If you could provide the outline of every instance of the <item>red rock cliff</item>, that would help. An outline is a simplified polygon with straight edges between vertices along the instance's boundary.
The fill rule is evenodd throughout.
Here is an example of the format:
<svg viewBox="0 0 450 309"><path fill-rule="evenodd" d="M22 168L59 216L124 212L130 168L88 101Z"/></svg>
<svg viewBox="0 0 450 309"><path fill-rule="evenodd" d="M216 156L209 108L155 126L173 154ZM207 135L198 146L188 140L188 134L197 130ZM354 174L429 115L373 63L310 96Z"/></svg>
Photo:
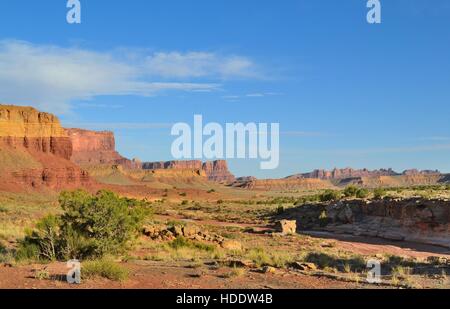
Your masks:
<svg viewBox="0 0 450 309"><path fill-rule="evenodd" d="M156 162L147 162L142 164L143 169L150 170L166 169L191 170L199 170L205 172L209 180L219 182L225 182L230 183L235 180L234 174L233 176L228 169L227 162L223 160L203 162L199 160L192 160L190 161L178 161Z"/></svg>
<svg viewBox="0 0 450 309"><path fill-rule="evenodd" d="M78 129L66 129L67 133L71 141L73 148L73 153L71 158L72 162L81 165L113 164L122 165L127 168L141 168L141 163L137 160L130 160L120 155L115 148L115 138L113 132L105 131L100 132Z"/></svg>
<svg viewBox="0 0 450 309"><path fill-rule="evenodd" d="M213 181L220 182L232 183L235 179L235 176L229 171L227 162L223 160L219 160L217 161L213 161L205 162L203 165L203 169L206 173L208 177L208 179Z"/></svg>
<svg viewBox="0 0 450 309"><path fill-rule="evenodd" d="M72 154L72 144L69 137L61 126L57 117L51 114L40 112L31 107L23 107L7 105L0 105L0 169L2 176L0 180L0 188L7 190L20 190L24 187L31 187L35 188L48 187L56 189L78 187L88 185L90 181L88 174L69 161Z"/></svg>

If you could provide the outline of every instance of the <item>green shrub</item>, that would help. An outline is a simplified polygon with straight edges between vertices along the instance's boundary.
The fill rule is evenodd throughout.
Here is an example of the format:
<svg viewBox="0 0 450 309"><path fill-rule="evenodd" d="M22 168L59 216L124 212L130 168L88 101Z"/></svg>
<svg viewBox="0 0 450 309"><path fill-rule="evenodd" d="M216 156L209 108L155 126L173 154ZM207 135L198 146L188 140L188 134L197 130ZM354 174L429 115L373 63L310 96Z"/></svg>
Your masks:
<svg viewBox="0 0 450 309"><path fill-rule="evenodd" d="M5 248L1 242L0 243L0 264L5 263L11 263L13 259L11 252Z"/></svg>
<svg viewBox="0 0 450 309"><path fill-rule="evenodd" d="M316 195L312 195L304 196L295 201L294 206L300 206L307 203L312 203L317 202L321 200L319 194L314 194Z"/></svg>
<svg viewBox="0 0 450 309"><path fill-rule="evenodd" d="M380 199L384 197L386 193L386 190L382 188L376 188L374 191L374 198L376 199Z"/></svg>
<svg viewBox="0 0 450 309"><path fill-rule="evenodd" d="M358 188L358 187L352 185L347 187L346 187L343 192L344 196L347 197L355 197L359 189Z"/></svg>
<svg viewBox="0 0 450 309"><path fill-rule="evenodd" d="M341 194L339 191L333 190L327 190L321 194L319 198L321 202L336 201L340 199L341 198Z"/></svg>
<svg viewBox="0 0 450 309"><path fill-rule="evenodd" d="M99 191L95 196L81 190L77 191L61 193L59 201L64 213L61 217L51 216L45 217L36 224L36 228L28 234L21 243L17 252L18 259L38 259L43 260L100 258L107 254L116 254L125 252L131 242L139 233L143 220L149 212L148 206L146 202L123 198L109 191Z"/></svg>
<svg viewBox="0 0 450 309"><path fill-rule="evenodd" d="M19 244L19 255L24 259L38 259L54 261L57 257L57 252L60 241L59 236L60 222L58 217L50 215L40 220L36 225L35 231L27 231L27 235L23 241Z"/></svg>
<svg viewBox="0 0 450 309"><path fill-rule="evenodd" d="M189 201L187 200L183 200L181 203L182 206L188 205Z"/></svg>
<svg viewBox="0 0 450 309"><path fill-rule="evenodd" d="M369 195L369 191L367 189L361 188L362 189L358 189L356 193L356 197L362 199L367 198Z"/></svg>
<svg viewBox="0 0 450 309"><path fill-rule="evenodd" d="M63 240L73 241L78 245L82 244L80 250L75 250L72 256L67 256L64 258L80 258L101 257L107 254L115 254L124 252L127 248L128 243L137 236L140 230L143 220L148 213L148 209L145 202L125 198L121 198L112 192L106 191L100 191L97 195L93 196L83 191L77 191L73 192L65 192L60 195L60 202L61 206L65 212L62 218L62 224L61 228L62 232ZM73 249L78 249L76 245Z"/></svg>
<svg viewBox="0 0 450 309"><path fill-rule="evenodd" d="M107 259L101 259L103 260L88 261L83 263L81 270L82 277L89 278L99 277L104 278L115 281L123 281L127 279L129 275L128 270L124 267L114 262Z"/></svg>
<svg viewBox="0 0 450 309"><path fill-rule="evenodd" d="M24 240L24 241L19 242L19 245L17 250L15 254L15 259L18 261L39 260L41 255L39 245L34 243L30 242Z"/></svg>

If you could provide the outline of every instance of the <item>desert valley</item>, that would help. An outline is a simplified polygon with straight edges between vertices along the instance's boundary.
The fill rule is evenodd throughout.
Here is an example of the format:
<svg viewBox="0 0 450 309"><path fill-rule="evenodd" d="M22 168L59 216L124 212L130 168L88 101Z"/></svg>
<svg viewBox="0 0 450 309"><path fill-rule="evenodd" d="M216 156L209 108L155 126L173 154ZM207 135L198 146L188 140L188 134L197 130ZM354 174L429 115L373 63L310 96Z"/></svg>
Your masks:
<svg viewBox="0 0 450 309"><path fill-rule="evenodd" d="M57 117L30 107L0 105L0 288L69 288L66 278L68 258L81 259L81 284L70 286L76 288L368 288L449 288L448 274L450 270L450 176L437 171L410 170L399 172L388 169L372 171L351 169L319 170L278 179L236 178L229 170L226 161L203 162L197 161L142 162L138 159L127 159L115 150L115 134L62 127ZM146 209L142 216L129 224L133 226L132 234L123 234L123 243L109 244L106 240L118 241L118 231L106 231L106 221L125 209L128 218L136 215L133 210ZM370 260L381 261L381 281L371 285L367 280L370 269L366 266ZM93 238L94 244L82 233L70 239L62 235L89 225L86 233ZM114 201L123 206L112 211L104 201ZM94 209L84 208L85 214L73 205L89 205ZM104 214L94 212L101 205L106 206ZM115 223L116 229L127 219L123 217Z"/></svg>

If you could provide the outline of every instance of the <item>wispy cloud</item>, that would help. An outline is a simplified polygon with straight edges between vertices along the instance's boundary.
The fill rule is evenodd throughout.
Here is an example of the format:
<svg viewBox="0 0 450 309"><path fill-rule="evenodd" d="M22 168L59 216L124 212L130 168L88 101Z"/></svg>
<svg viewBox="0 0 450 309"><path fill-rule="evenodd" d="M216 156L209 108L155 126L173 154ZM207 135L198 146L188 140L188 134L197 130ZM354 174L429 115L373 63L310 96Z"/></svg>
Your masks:
<svg viewBox="0 0 450 309"><path fill-rule="evenodd" d="M207 52L190 52L186 53L172 52L167 53L156 53L146 58L145 65L149 72L157 76L161 76L167 78L190 78L213 77L224 79L240 77L258 77L255 64L250 59L240 56L225 56Z"/></svg>
<svg viewBox="0 0 450 309"><path fill-rule="evenodd" d="M230 95L222 96L223 99L228 100L235 101L244 98L261 98L271 96L277 96L281 95L281 93L271 92L256 92L254 93L250 93L242 95Z"/></svg>
<svg viewBox="0 0 450 309"><path fill-rule="evenodd" d="M165 91L187 91L208 92L220 89L223 79L240 78L251 78L257 75L256 65L249 58L233 55L229 56L203 52L180 53L176 52L147 54L145 51L133 52L125 50L110 52L101 52L78 48L66 48L48 45L39 45L21 41L3 40L0 44L0 100L9 103L32 105L57 113L63 113L70 110L71 102L78 100L88 100L98 96L110 95L115 96L121 95L152 96Z"/></svg>
<svg viewBox="0 0 450 309"><path fill-rule="evenodd" d="M250 93L252 94L247 94L246 97L264 97L265 95L261 93Z"/></svg>
<svg viewBox="0 0 450 309"><path fill-rule="evenodd" d="M159 129L168 129L172 127L175 123L163 123L141 122L65 122L62 124L66 127L77 128L86 128L92 130L110 130L119 129L136 130Z"/></svg>

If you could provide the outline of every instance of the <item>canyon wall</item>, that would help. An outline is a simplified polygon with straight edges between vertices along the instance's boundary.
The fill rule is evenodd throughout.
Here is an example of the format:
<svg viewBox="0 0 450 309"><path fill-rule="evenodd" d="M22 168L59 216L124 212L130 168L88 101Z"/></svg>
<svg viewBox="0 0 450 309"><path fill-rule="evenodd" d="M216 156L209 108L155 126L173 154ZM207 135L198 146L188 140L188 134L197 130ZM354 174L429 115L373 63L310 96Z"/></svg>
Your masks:
<svg viewBox="0 0 450 309"><path fill-rule="evenodd" d="M343 169L334 169L330 171L321 169L315 170L308 173L298 174L287 177L297 179L302 178L311 179L338 180L350 178L362 178L381 177L400 176L437 175L442 174L436 170L425 170L421 171L416 169L405 170L404 172L400 173L395 172L393 169L381 169L377 170L359 169L345 168Z"/></svg>
<svg viewBox="0 0 450 309"><path fill-rule="evenodd" d="M296 219L299 231L325 231L335 233L384 238L389 240L417 242L442 246L450 248L450 200L430 200L417 198L407 199L398 199L386 198L372 201L358 200L341 201L328 204L316 204L304 205L288 210L280 216L284 219Z"/></svg>
<svg viewBox="0 0 450 309"><path fill-rule="evenodd" d="M100 132L78 129L67 129L66 131L71 141L73 149L73 153L71 158L72 162L82 166L87 165L112 164L125 166L125 168L136 169L141 169L141 163L137 160L130 160L120 155L115 148L115 138L113 132L105 131Z"/></svg>
<svg viewBox="0 0 450 309"><path fill-rule="evenodd" d="M0 181L0 188L8 190L19 190L25 188L36 188L47 187L55 189L78 187L88 185L91 181L87 173L69 161L73 150L71 140L61 125L57 117L51 114L38 111L31 107L23 107L7 105L0 105L0 170L2 174Z"/></svg>
<svg viewBox="0 0 450 309"><path fill-rule="evenodd" d="M257 179L253 177L243 177L238 179L231 185L234 187L243 188L251 190L268 191L275 191L298 190L307 190L330 189L336 188L329 182L324 180L318 179Z"/></svg>
<svg viewBox="0 0 450 309"><path fill-rule="evenodd" d="M170 170L197 170L205 173L208 179L208 180L217 182L230 183L234 181L235 179L234 175L232 175L228 168L227 161L222 160L203 162L199 160L191 160L189 161L178 161L156 162L146 162L142 164L142 168L146 170L159 170L163 169Z"/></svg>
<svg viewBox="0 0 450 309"><path fill-rule="evenodd" d="M333 180L346 178L367 177L392 176L400 175L390 169L383 169L371 171L367 169L358 169L347 168L343 169L336 169L329 171L321 169L322 170L315 170L309 173L299 174L288 177L289 178L301 178L314 179Z"/></svg>
<svg viewBox="0 0 450 309"><path fill-rule="evenodd" d="M69 138L60 124L59 120L53 115L46 113L40 112L31 107L22 107L7 105L0 105L0 145L12 147L22 147L34 151L53 154L61 158L70 159L72 152L72 145Z"/></svg>

